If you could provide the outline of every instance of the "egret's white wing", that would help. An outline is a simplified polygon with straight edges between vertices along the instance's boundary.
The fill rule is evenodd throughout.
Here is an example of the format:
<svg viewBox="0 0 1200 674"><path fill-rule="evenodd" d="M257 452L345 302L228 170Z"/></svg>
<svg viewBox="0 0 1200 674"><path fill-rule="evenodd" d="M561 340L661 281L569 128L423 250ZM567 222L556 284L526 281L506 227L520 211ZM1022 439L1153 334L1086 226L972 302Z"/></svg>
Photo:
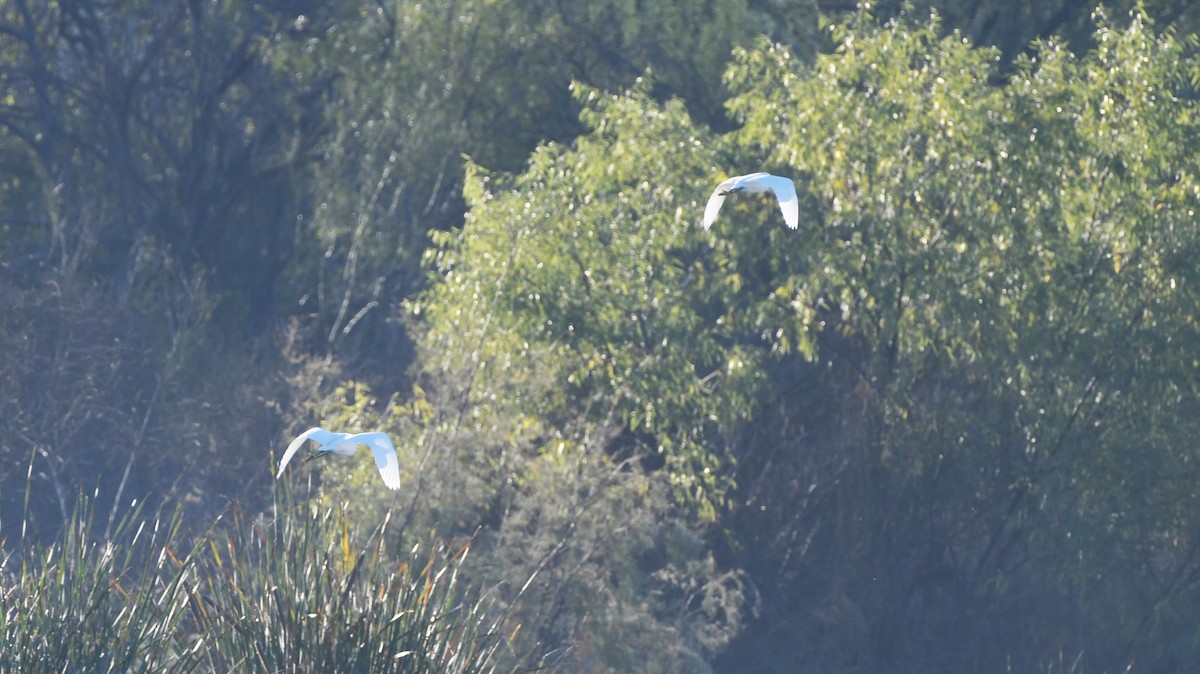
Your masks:
<svg viewBox="0 0 1200 674"><path fill-rule="evenodd" d="M313 427L303 432L292 441L285 451L281 459L277 479L282 476L284 469L302 445L307 441L311 439L326 445L330 440L338 438L339 434L335 434L318 427Z"/></svg>
<svg viewBox="0 0 1200 674"><path fill-rule="evenodd" d="M760 179L775 195L778 200L780 209L789 228L794 229L798 228L798 198L794 183L791 179L784 177L769 175Z"/></svg>
<svg viewBox="0 0 1200 674"><path fill-rule="evenodd" d="M720 209L725 199L726 193L744 176L738 176L726 180L722 182L715 188L706 205L702 223L704 229L709 229L715 220Z"/></svg>
<svg viewBox="0 0 1200 674"><path fill-rule="evenodd" d="M360 443L367 444L373 451L376 465L385 484L389 489L396 490L400 488L400 478L398 460L393 444L387 434L383 432L363 433L357 437Z"/></svg>
<svg viewBox="0 0 1200 674"><path fill-rule="evenodd" d="M707 203L706 206L702 223L702 227L706 230L710 228L716 217L725 199L725 195L721 193L718 188L718 191L714 191Z"/></svg>

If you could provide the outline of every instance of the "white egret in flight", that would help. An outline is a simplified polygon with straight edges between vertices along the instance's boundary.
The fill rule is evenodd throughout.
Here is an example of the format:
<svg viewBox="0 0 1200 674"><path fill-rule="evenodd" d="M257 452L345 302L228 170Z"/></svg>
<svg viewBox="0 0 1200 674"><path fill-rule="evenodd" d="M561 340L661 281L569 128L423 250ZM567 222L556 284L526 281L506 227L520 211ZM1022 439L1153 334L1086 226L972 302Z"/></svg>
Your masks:
<svg viewBox="0 0 1200 674"><path fill-rule="evenodd" d="M400 480L398 460L393 444L385 432L372 432L353 434L328 431L319 427L314 427L307 430L294 439L283 454L277 478L281 477L286 466L302 445L310 439L322 444L306 457L305 461L332 454L351 456L355 454L360 443L372 448L376 465L386 486L393 490L400 489Z"/></svg>
<svg viewBox="0 0 1200 674"><path fill-rule="evenodd" d="M727 195L740 192L751 193L773 192L778 202L788 228L796 229L798 225L798 200L794 182L790 179L761 172L732 177L720 183L709 198L705 209L702 226L707 230L714 221Z"/></svg>

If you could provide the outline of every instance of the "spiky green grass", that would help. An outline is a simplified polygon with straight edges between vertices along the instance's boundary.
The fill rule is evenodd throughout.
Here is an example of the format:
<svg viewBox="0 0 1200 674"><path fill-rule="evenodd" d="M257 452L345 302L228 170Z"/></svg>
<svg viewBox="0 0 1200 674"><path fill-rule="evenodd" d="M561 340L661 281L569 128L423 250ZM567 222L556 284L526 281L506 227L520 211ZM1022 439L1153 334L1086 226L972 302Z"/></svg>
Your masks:
<svg viewBox="0 0 1200 674"><path fill-rule="evenodd" d="M119 523L110 538L99 540L93 534L93 511L88 501L81 500L71 520L65 522L60 539L54 544L7 551L0 561L0 612L4 616L0 661L9 672L185 672L194 670L194 661L175 647L186 596L182 588L189 580L190 561L178 559L170 550L169 541L179 533L179 519L145 521L136 507Z"/></svg>
<svg viewBox="0 0 1200 674"><path fill-rule="evenodd" d="M210 594L193 601L195 619L212 641L207 660L211 671L305 672L437 672L471 674L491 671L491 654L498 644L495 627L487 622L485 606L470 601L458 581L458 569L467 548L414 550L402 560L391 559L385 549L387 521L370 532L363 546L356 546L350 525L335 510L303 505L292 515L251 530L248 536L213 541L205 584Z"/></svg>
<svg viewBox="0 0 1200 674"><path fill-rule="evenodd" d="M387 521L362 531L334 509L304 504L290 508L275 519L243 522L232 516L196 538L181 534L180 517L146 517L138 510L131 511L105 540L96 534L90 505L83 499L59 540L47 546L4 543L0 566L0 612L4 617L0 660L10 672L313 672L317 671L481 674L494 671L494 654L501 644L499 624L458 578L467 549L434 544L402 555L388 554Z"/></svg>

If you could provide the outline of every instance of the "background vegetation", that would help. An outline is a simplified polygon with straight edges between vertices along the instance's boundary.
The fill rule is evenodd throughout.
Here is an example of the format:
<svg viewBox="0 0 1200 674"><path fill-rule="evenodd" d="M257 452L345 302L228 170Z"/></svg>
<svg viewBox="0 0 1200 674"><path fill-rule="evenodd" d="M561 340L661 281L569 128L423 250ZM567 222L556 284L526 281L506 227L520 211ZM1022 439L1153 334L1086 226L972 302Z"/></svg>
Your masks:
<svg viewBox="0 0 1200 674"><path fill-rule="evenodd" d="M1101 3L952 0L855 6L820 0L540 3L517 0L160 3L0 0L0 414L0 598L6 634L0 661L51 670L308 671L846 672L1189 671L1200 665L1200 495L1198 484L1200 252L1196 37L1200 12L1187 0ZM298 502L271 480L279 446L312 423L392 433L405 475L398 495L380 488L368 460L289 471ZM707 194L723 176L763 169L797 178L802 225L789 232L769 200L730 199L711 233L696 227Z"/></svg>

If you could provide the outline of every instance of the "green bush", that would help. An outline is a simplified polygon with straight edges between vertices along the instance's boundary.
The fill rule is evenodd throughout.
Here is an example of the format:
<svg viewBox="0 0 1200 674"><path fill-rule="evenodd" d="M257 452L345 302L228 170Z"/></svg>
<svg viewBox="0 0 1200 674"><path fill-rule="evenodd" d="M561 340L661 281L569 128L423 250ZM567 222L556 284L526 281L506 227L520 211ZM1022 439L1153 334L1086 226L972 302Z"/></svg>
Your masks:
<svg viewBox="0 0 1200 674"><path fill-rule="evenodd" d="M182 532L179 515L147 517L139 507L131 510L107 537L96 530L90 499L81 499L59 540L44 546L34 544L5 553L0 568L3 580L0 607L5 620L0 659L7 671L34 672L399 672L478 673L495 671L492 658L503 643L500 620L458 579L469 545L452 549L436 544L398 556L387 553L387 520L362 535L338 510L303 504L290 506L276 518L245 522L234 515L196 538Z"/></svg>
<svg viewBox="0 0 1200 674"><path fill-rule="evenodd" d="M33 544L7 552L8 536L3 541L6 547L0 566L0 611L3 615L3 634L0 643L0 662L8 672L194 672L197 654L179 648L179 635L189 591L196 579L191 556L184 552L182 561L175 555L180 540L179 517L147 519L140 507L133 507L108 537L94 529L95 512L89 499L80 499L57 541L45 546ZM23 521L17 546L23 546L30 524Z"/></svg>

